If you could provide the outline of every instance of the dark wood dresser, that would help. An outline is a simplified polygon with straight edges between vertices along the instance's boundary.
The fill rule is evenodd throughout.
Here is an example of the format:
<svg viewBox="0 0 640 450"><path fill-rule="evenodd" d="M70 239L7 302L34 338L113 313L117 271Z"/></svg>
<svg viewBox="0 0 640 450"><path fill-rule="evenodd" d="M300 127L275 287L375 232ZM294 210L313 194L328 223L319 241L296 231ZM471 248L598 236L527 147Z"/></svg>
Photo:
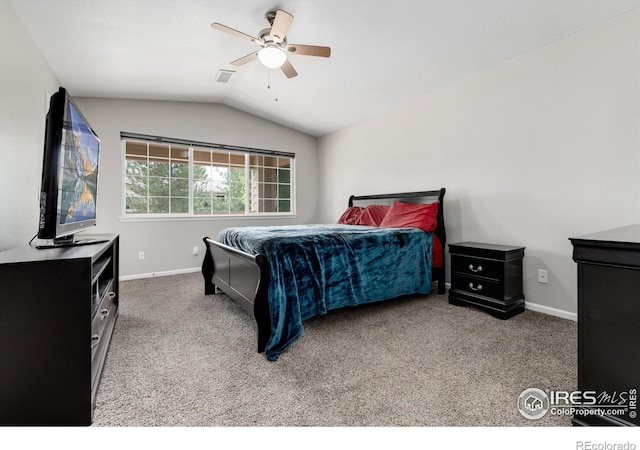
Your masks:
<svg viewBox="0 0 640 450"><path fill-rule="evenodd" d="M474 305L482 308L495 317L502 319L507 319L525 310L522 275L524 247L490 244L474 242L463 242L448 245L451 258L451 288L449 292L449 303L456 305Z"/></svg>
<svg viewBox="0 0 640 450"><path fill-rule="evenodd" d="M624 227L569 239L574 246L573 259L577 263L578 295L578 390L595 392L600 408L587 407L587 414L576 414L572 422L576 425L608 425L639 426L640 422L637 416L637 395L640 388L640 298L640 225L631 225ZM607 407L623 407L624 412Z"/></svg>

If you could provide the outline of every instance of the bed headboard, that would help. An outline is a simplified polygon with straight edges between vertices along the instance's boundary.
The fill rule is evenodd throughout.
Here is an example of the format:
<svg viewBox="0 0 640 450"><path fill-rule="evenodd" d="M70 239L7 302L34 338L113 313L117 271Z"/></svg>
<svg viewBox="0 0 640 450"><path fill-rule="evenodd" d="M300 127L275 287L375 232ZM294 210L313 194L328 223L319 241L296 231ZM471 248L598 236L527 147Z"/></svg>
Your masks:
<svg viewBox="0 0 640 450"><path fill-rule="evenodd" d="M370 205L385 205L389 206L395 201L424 204L432 203L438 201L437 225L434 232L442 244L442 255L443 267L439 276L439 284L438 289L439 293L444 293L444 255L446 247L446 233L443 210L444 208L444 203L445 187L438 190L387 194L357 196L353 195L350 196L348 206L359 206L364 207Z"/></svg>
<svg viewBox="0 0 640 450"><path fill-rule="evenodd" d="M446 241L446 235L443 210L444 203L445 187L438 190L413 192L370 195L359 196L353 195L350 196L348 206L366 206L374 204L379 205L385 205L389 206L395 201L402 201L412 203L426 204L438 201L437 225L435 233L441 241L444 249Z"/></svg>

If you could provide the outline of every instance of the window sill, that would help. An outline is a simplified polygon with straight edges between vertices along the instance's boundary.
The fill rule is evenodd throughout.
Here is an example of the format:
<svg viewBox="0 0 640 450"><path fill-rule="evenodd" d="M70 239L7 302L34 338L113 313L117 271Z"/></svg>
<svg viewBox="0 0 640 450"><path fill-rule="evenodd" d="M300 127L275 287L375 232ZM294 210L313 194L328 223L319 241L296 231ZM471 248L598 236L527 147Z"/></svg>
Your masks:
<svg viewBox="0 0 640 450"><path fill-rule="evenodd" d="M297 214L257 214L253 215L236 215L214 216L177 216L155 215L133 216L120 216L119 221L124 223L147 222L162 222L185 221L214 221L247 220L281 219L293 219L297 218Z"/></svg>

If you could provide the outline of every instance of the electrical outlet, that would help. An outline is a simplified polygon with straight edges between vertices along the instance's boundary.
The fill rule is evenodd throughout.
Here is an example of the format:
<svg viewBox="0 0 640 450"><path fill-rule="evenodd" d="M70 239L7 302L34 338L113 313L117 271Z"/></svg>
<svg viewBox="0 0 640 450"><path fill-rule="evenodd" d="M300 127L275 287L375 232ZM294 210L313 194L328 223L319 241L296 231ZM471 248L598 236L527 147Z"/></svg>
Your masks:
<svg viewBox="0 0 640 450"><path fill-rule="evenodd" d="M193 249L193 254L194 256L199 255L200 251L199 253L199 248L198 246L194 246Z"/></svg>
<svg viewBox="0 0 640 450"><path fill-rule="evenodd" d="M138 259L140 260L144 260L145 256L145 252L143 251L139 251L138 254Z"/></svg>
<svg viewBox="0 0 640 450"><path fill-rule="evenodd" d="M548 282L548 272L549 271L540 269L539 271L538 269L538 282L541 283L547 284Z"/></svg>

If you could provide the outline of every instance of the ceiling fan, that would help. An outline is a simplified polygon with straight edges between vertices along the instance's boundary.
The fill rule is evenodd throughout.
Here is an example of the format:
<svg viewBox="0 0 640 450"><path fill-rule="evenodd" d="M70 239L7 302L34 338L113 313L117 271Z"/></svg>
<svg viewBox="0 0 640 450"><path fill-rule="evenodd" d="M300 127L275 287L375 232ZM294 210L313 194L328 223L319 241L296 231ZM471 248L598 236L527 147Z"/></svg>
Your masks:
<svg viewBox="0 0 640 450"><path fill-rule="evenodd" d="M230 65L241 66L258 58L266 66L270 68L280 68L287 77L291 78L298 75L287 57L288 54L294 54L324 57L329 57L331 53L330 47L317 46L311 45L289 44L286 35L294 17L283 10L278 9L267 12L265 17L271 26L260 31L257 38L216 22L210 26L215 29L246 40L252 41L259 45L261 49L231 62Z"/></svg>

